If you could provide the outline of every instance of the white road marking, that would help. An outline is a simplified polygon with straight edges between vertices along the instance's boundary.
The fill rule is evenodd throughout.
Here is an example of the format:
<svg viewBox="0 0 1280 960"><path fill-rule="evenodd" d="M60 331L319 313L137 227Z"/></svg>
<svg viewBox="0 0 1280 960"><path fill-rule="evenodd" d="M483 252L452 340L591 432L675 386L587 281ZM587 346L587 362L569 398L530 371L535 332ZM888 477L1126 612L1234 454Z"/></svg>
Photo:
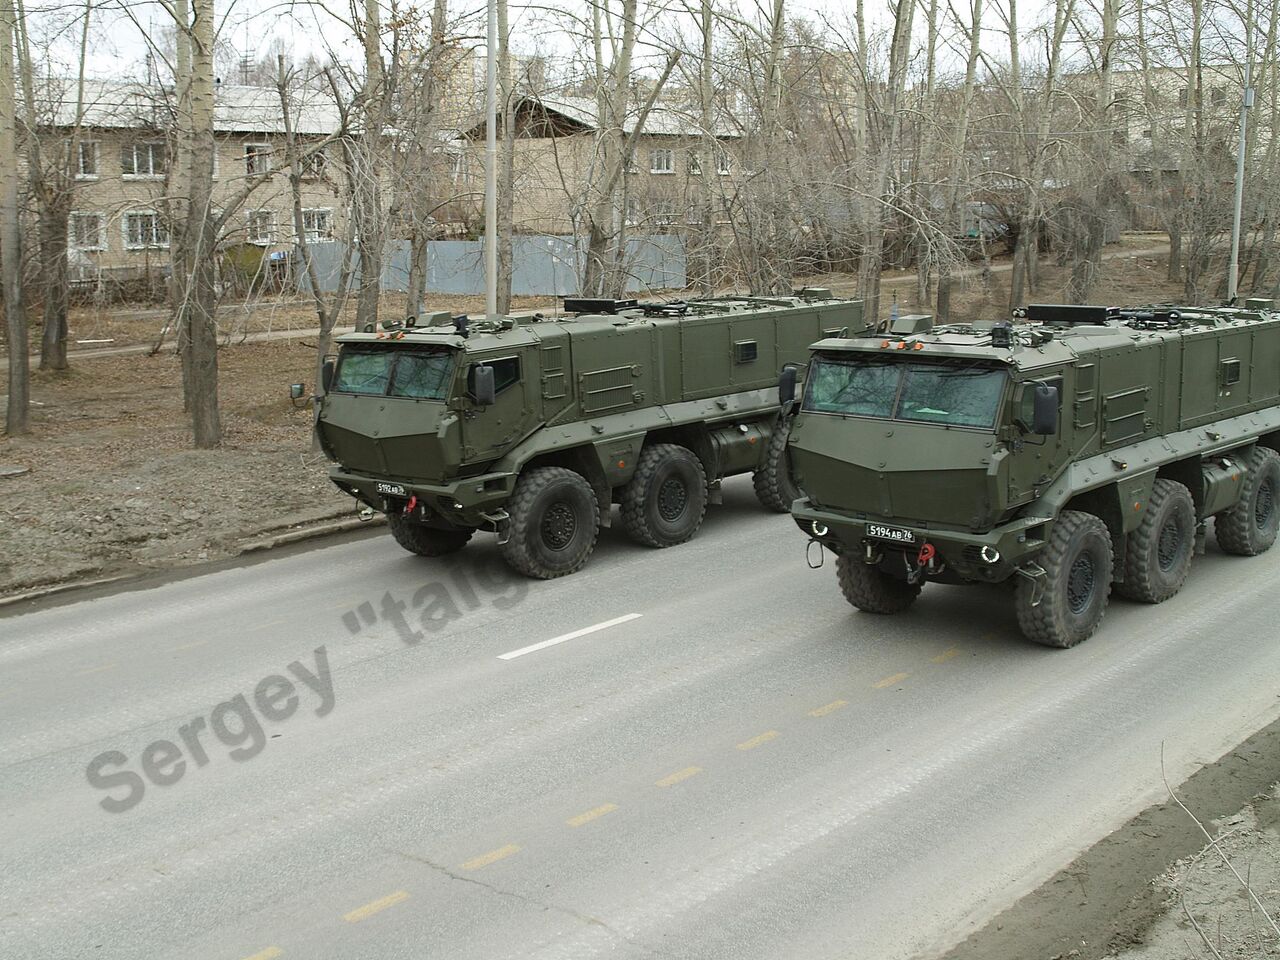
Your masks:
<svg viewBox="0 0 1280 960"><path fill-rule="evenodd" d="M640 618L642 614L632 613L587 627L544 641L499 655L498 660L511 660L571 640Z"/></svg>

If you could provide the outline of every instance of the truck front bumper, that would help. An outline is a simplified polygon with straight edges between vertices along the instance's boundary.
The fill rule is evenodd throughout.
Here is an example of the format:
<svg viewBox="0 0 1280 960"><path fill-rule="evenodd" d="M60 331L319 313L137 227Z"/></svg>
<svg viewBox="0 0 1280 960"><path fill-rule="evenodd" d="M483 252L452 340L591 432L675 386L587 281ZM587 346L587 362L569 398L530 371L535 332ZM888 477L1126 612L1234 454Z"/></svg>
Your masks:
<svg viewBox="0 0 1280 960"><path fill-rule="evenodd" d="M383 512L400 509L413 497L438 518L453 526L474 527L492 523L510 497L517 477L509 473L491 473L440 484L407 482L363 475L335 467L330 470L330 478L340 489L376 510Z"/></svg>
<svg viewBox="0 0 1280 960"><path fill-rule="evenodd" d="M925 544L932 546L934 555L962 579L997 582L1007 579L1019 567L1033 558L1044 545L1050 520L1042 517L1019 518L982 533L917 525L905 525L892 520L873 517L856 517L815 507L807 498L794 503L792 514L801 531L837 554L863 557L895 553L918 557ZM872 526L906 532L914 538L907 542L874 536L868 530Z"/></svg>

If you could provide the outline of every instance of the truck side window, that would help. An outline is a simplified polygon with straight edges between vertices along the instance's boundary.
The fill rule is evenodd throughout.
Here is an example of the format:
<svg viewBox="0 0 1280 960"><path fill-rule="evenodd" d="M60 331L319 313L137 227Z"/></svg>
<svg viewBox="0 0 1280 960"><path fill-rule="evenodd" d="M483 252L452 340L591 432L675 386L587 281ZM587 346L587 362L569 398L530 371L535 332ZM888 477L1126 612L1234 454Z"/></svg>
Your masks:
<svg viewBox="0 0 1280 960"><path fill-rule="evenodd" d="M495 394L500 394L506 389L520 380L520 361L518 357L509 357L500 359L479 361L470 365L467 375L467 392L469 396L474 397L474 368L482 362L494 368L495 388Z"/></svg>

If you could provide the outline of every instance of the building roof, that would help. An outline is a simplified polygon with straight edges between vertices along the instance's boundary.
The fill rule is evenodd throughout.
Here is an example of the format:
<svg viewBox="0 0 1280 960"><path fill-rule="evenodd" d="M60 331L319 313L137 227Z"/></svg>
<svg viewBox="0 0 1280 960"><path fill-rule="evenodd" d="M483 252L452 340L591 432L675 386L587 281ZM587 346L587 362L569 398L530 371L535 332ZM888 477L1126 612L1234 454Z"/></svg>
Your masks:
<svg viewBox="0 0 1280 960"><path fill-rule="evenodd" d="M85 80L83 126L99 129L163 128L171 123L175 105L175 93L171 85L124 81ZM277 92L272 88L219 83L215 91L214 128L219 133L283 133L283 119ZM326 91L305 87L296 89L290 113L294 132L304 135L329 135L341 128L339 111ZM53 77L40 79L36 94L37 111L50 126L68 127L75 123L77 94L75 79Z"/></svg>
<svg viewBox="0 0 1280 960"><path fill-rule="evenodd" d="M528 106L541 109L561 117L580 130L594 130L597 126L597 105L594 98L548 94L536 95L531 94L523 97L517 108ZM664 136L697 137L703 134L697 110L659 101L653 105L645 120L642 132L647 135ZM720 139L731 139L741 136L741 130L722 116L717 119L712 135ZM638 124L642 105L633 101L629 105L622 125L624 134L634 133ZM463 137L474 138L484 136L484 117L479 116L462 133Z"/></svg>

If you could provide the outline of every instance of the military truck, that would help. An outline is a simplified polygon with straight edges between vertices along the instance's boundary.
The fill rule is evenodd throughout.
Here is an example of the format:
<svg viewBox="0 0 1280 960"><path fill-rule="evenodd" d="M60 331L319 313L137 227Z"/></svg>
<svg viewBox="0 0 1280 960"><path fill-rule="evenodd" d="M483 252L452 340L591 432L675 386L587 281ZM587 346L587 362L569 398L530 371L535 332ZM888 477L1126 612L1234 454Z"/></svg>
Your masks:
<svg viewBox="0 0 1280 960"><path fill-rule="evenodd" d="M389 322L338 338L339 354L324 365L324 395L318 400L317 432L335 484L370 509L387 514L391 533L404 549L432 558L461 550L477 530L494 531L509 566L533 578L554 578L577 571L591 555L600 526L610 526L613 502L620 504L621 525L636 542L658 548L681 544L698 532L708 502L717 502L723 477L753 471L756 491L764 506L784 513L797 495L782 464L786 438L775 391L780 367L807 365L809 344L826 336L851 337L863 329L861 305L812 288L790 297L727 297L668 304L574 298L565 301L566 316L476 320L440 314L421 324Z"/></svg>
<svg viewBox="0 0 1280 960"><path fill-rule="evenodd" d="M1052 647L1071 647L1096 632L1112 591L1128 599L1157 604L1180 591L1212 516L1218 546L1228 554L1260 555L1275 543L1280 512L1280 316L1269 301L1247 301L1244 308L1199 309L1032 305L1012 324L931 327L928 316L901 318L899 332L862 340L830 338L817 343L788 448L801 496L792 513L803 533L835 554L839 585L850 604L873 613L900 613L915 601L926 583L1010 583L1020 627L1030 640ZM781 400L792 404L796 393L783 382Z"/></svg>

